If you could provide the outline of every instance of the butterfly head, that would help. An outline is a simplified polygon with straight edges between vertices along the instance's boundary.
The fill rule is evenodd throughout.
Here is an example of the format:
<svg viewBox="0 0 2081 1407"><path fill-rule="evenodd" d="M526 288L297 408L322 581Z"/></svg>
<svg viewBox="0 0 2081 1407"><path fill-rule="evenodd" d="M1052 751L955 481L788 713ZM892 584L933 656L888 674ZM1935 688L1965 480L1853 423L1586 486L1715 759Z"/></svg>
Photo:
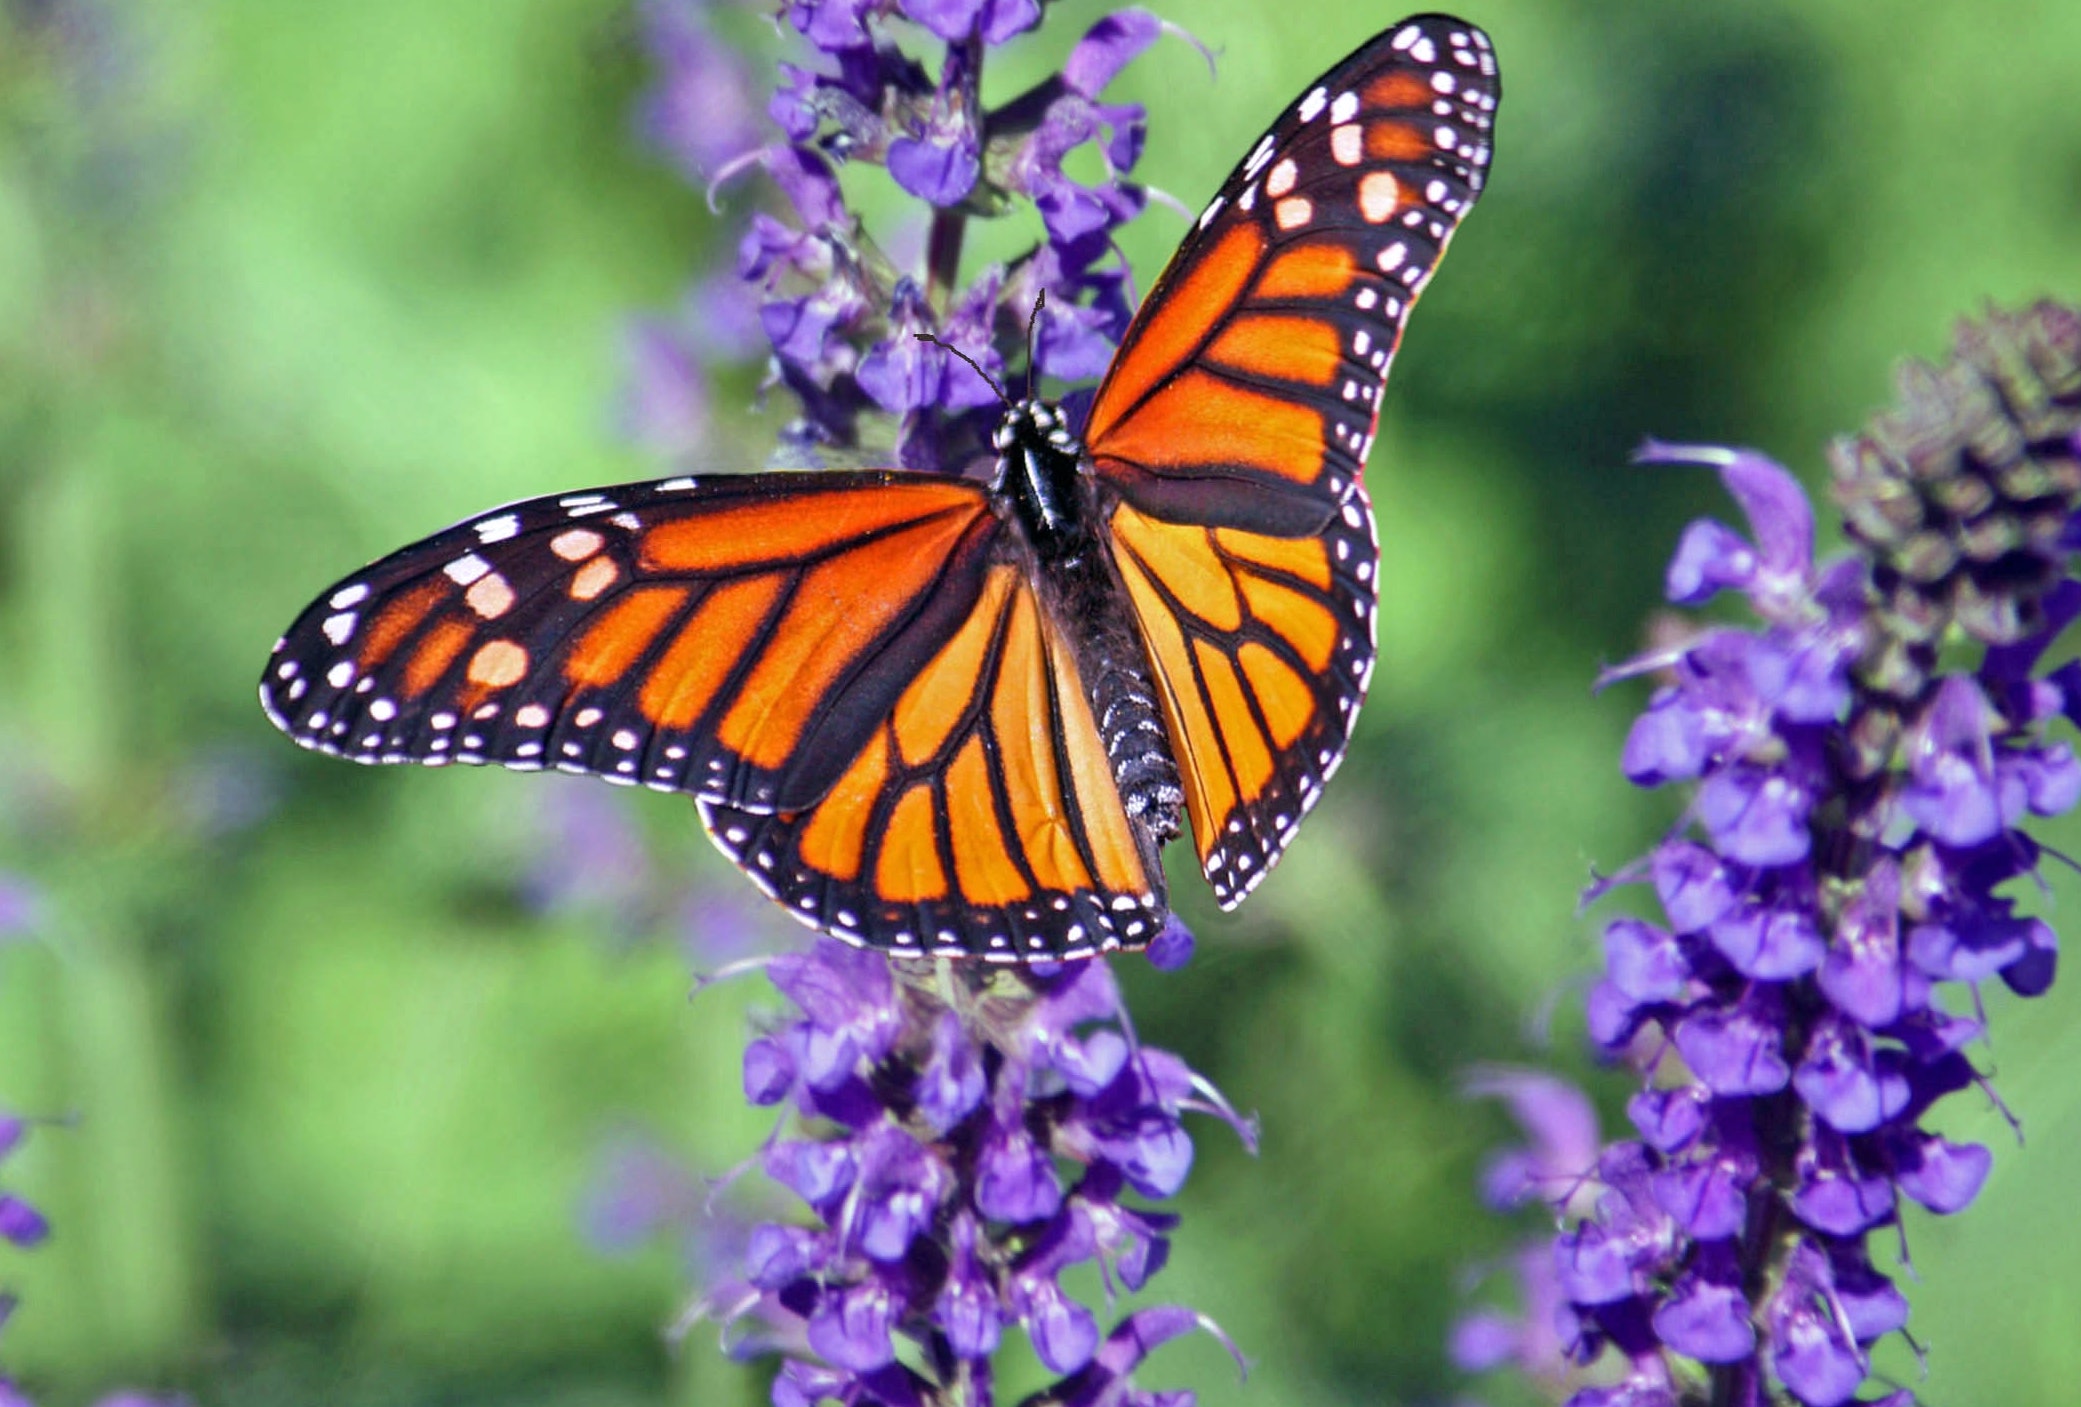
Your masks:
<svg viewBox="0 0 2081 1407"><path fill-rule="evenodd" d="M994 489L1000 500L1009 503L1027 530L1030 539L1045 552L1075 547L1088 530L1082 511L1079 486L1083 450L1058 406L1030 397L1009 405L991 439L999 459Z"/></svg>
<svg viewBox="0 0 2081 1407"><path fill-rule="evenodd" d="M1020 446L1042 447L1073 457L1079 453L1080 447L1059 407L1038 398L1027 398L1007 404L1005 412L992 436L992 447L1002 456L1009 456Z"/></svg>

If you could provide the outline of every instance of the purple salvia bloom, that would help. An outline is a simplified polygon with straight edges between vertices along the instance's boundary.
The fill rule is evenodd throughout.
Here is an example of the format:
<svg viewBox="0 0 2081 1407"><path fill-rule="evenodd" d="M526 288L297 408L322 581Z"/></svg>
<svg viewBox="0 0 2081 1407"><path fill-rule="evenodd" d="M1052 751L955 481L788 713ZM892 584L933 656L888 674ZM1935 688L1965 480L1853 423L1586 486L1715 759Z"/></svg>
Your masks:
<svg viewBox="0 0 2081 1407"><path fill-rule="evenodd" d="M702 12L706 7L691 0L648 0L642 7L643 40L657 66L652 85L638 102L637 124L642 136L695 179L705 181L724 165L757 145L764 135L757 119L756 81L739 53L713 35Z"/></svg>
<svg viewBox="0 0 2081 1407"><path fill-rule="evenodd" d="M943 1386L899 1364L901 1341L918 1343L927 1358L984 1374L1008 1327L1022 1329L1066 1401L1129 1402L1123 1376L1138 1354L1104 1369L1116 1397L1088 1396L1106 1347L1138 1333L1153 1345L1151 1321L1131 1319L1107 1339L1096 1315L1063 1290L1062 1271L1095 1261L1107 1285L1139 1291L1164 1264L1176 1218L1122 1201L1130 1191L1152 1198L1176 1191L1192 1158L1180 1111L1219 1101L1180 1060L1127 1039L1117 988L1103 962L1068 963L1055 972L950 973L821 940L810 952L765 960L767 973L800 1014L750 1043L745 1085L758 1101L812 1118L768 1143L759 1161L767 1175L806 1205L814 1224L765 1223L749 1235L741 1288L717 1287L700 1312L727 1321L747 1317L817 1357L784 1366L774 1401L883 1401L874 1394L894 1385L921 1407L944 1407ZM830 1122L832 1090L846 1091L845 1118ZM1073 1188L1062 1180L1066 1164L1081 1165Z"/></svg>
<svg viewBox="0 0 2081 1407"><path fill-rule="evenodd" d="M1574 1386L1567 1407L1637 1404L1835 1407L1864 1391L1874 1342L1906 1327L1907 1300L1864 1250L1869 1233L1898 1225L1904 1200L1941 1216L1964 1211L1987 1182L1993 1154L1921 1126L1945 1095L1986 1084L1970 1055L1983 1023L1944 1010L1997 978L2022 996L2046 991L2057 969L2057 935L2044 919L2018 912L2008 888L2033 880L2041 849L2018 826L2081 802L2081 773L2070 744L2047 736L2057 719L2081 720L2081 666L2041 667L2051 639L2081 615L2081 512L2081 312L2045 305L1960 329L1958 361L1903 383L1914 402L1833 451L1836 488L1854 550L1833 563L1815 563L1813 515L1793 478L1754 452L1650 445L1645 460L1712 465L1747 517L1747 532L1706 521L1684 533L1666 582L1680 606L1738 592L1759 620L1752 629L1716 625L1603 678L1656 674L1658 686L1627 739L1621 769L1639 786L1689 785L1685 825L1625 875L1651 880L1663 916L1617 917L1604 927L1605 971L1586 1001L1592 1039L1647 1079L1627 1108L1640 1140L1610 1144L1596 1161L1596 1197L1546 1198L1565 1224L1551 1243L1564 1359L1579 1370L1608 1355L1601 1387L1531 1364L1533 1376ZM1463 1330L1454 1352L1469 1364L1509 1359L1508 1322L1489 1315ZM1876 1401L1910 1407L1904 1391Z"/></svg>
<svg viewBox="0 0 2081 1407"><path fill-rule="evenodd" d="M1601 1145L1595 1111L1585 1094L1566 1081L1538 1071L1498 1067L1475 1071L1462 1084L1465 1094L1501 1099L1528 1139L1524 1146L1503 1151L1488 1162L1481 1177L1485 1201L1502 1210L1536 1198L1554 1206L1566 1206L1579 1193L1590 1196Z"/></svg>
<svg viewBox="0 0 2081 1407"><path fill-rule="evenodd" d="M1169 27L1139 9L1102 17L1079 41L1059 72L991 111L981 107L981 71L989 52L1040 23L1039 0L791 0L783 20L819 54L814 62L784 64L766 112L781 140L728 163L719 175L760 168L795 210L792 222L761 213L739 250L738 273L758 289L760 321L773 353L769 383L784 386L802 402L802 416L785 434L797 450L858 442L861 413L871 407L899 417L896 459L906 467L955 471L985 447L997 393L947 352L917 343L918 333L934 334L997 374L1023 344L1027 318L1046 295L1034 352L1038 370L1083 380L1102 371L1133 301L1112 233L1145 206L1146 194L1125 178L1139 160L1145 121L1141 107L1102 101L1107 84ZM903 241L867 239L834 179L839 164L879 164L932 221L922 268L904 268L885 254ZM954 290L966 220L1014 209L1017 200L1042 214L1044 243L959 297ZM698 25L659 29L665 95L677 92L671 79L704 61ZM934 73L899 47L899 18L946 42ZM1096 148L1102 175L1088 184L1065 174L1064 159L1086 145ZM705 155L688 166L717 169Z"/></svg>
<svg viewBox="0 0 2081 1407"><path fill-rule="evenodd" d="M17 1197L7 1194L0 1194L0 1237L20 1248L31 1248L40 1244L48 1237L50 1229L48 1221L32 1206Z"/></svg>
<svg viewBox="0 0 2081 1407"><path fill-rule="evenodd" d="M1167 915L1164 926L1143 955L1158 971L1172 971L1181 969L1189 963L1194 953L1195 941L1190 929L1175 914Z"/></svg>

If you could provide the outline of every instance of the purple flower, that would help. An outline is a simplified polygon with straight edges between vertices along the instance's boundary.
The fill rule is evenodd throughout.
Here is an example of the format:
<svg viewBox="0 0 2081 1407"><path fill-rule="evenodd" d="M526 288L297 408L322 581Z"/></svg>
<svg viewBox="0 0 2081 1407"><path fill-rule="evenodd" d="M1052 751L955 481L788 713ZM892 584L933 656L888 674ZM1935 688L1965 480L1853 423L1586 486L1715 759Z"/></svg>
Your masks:
<svg viewBox="0 0 2081 1407"><path fill-rule="evenodd" d="M965 355L995 377L1025 344L1026 323L1043 301L1031 372L1088 380L1104 369L1134 299L1112 232L1144 207L1146 194L1126 178L1139 159L1146 117L1139 106L1103 102L1102 91L1169 26L1137 8L1101 17L1073 48L1062 69L992 110L981 106L983 56L1041 22L1039 0L791 0L784 21L817 52L811 62L784 64L766 112L783 140L763 147L745 141L739 82L713 55L713 39L679 7L658 4L649 31L663 71L644 123L690 170L722 176L759 168L794 206L794 221L758 213L739 246L737 273L757 290L758 319L773 353L769 383L787 387L803 408L786 438L805 451L857 442L862 414L875 409L898 418L898 460L909 467L956 471L985 447L998 392L961 360ZM652 443L685 442L706 406L698 365L681 366L683 339L638 343L631 419ZM839 165L878 164L931 221L919 267L890 256L903 241L866 239L834 176ZM998 212L1011 200L1027 201L1042 216L1043 243L956 292L964 225L977 214ZM899 18L946 42L936 70L903 51ZM698 143L682 130L701 101L720 109ZM1100 175L1069 175L1072 153L1095 152Z"/></svg>
<svg viewBox="0 0 2081 1407"><path fill-rule="evenodd" d="M703 12L707 7L692 0L647 0L642 9L643 39L657 67L653 83L640 100L636 124L642 136L697 180L706 180L726 163L755 146L763 137L755 94L757 83L742 57L712 32Z"/></svg>
<svg viewBox="0 0 2081 1407"><path fill-rule="evenodd" d="M27 882L0 872L0 942L33 933L42 920L43 901L38 891Z"/></svg>
<svg viewBox="0 0 2081 1407"><path fill-rule="evenodd" d="M906 1339L930 1359L984 1374L1007 1329L1022 1329L1041 1362L1060 1376L1056 1401L1113 1402L1097 1384L1119 1384L1150 1346L1200 1321L1187 1310L1141 1311L1104 1335L1097 1315L1066 1293L1060 1276L1071 1267L1094 1264L1107 1284L1139 1291L1164 1264L1175 1218L1127 1200L1173 1193L1190 1165L1191 1143L1179 1120L1186 1107L1224 1109L1180 1060L1127 1039L1117 988L1103 962L1072 963L1053 973L1005 972L987 992L968 971L943 980L934 970L822 939L810 952L767 959L766 973L799 1014L751 1042L745 1061L747 1091L758 1102L796 1111L801 1126L768 1142L761 1160L766 1174L805 1205L812 1223L764 1222L749 1235L742 1278L712 1290L701 1311L726 1322L751 1318L799 1354L782 1370L787 1400L869 1401L895 1381L921 1407L946 1401L939 1385L900 1366Z"/></svg>
<svg viewBox="0 0 2081 1407"><path fill-rule="evenodd" d="M1621 770L1639 786L1687 785L1685 825L1626 875L1650 880L1663 918L1617 917L1604 927L1604 973L1587 998L1592 1039L1646 1078L1627 1110L1641 1140L1612 1143L1595 1157L1594 1195L1547 1199L1566 1220L1550 1249L1565 1367L1521 1358L1508 1320L1478 1317L1461 1326L1454 1352L1469 1367L1518 1361L1537 1378L1574 1388L1567 1407L1717 1401L1835 1407L1864 1390L1873 1342L1905 1328L1908 1302L1865 1253L1864 1237L1897 1221L1903 1199L1942 1216L1965 1210L1987 1180L1993 1155L1921 1127L1944 1095L1986 1083L1968 1055L1983 1023L1947 1012L1949 983L1976 990L1995 977L2023 996L2044 992L2057 969L2057 936L2043 919L2017 913L2010 887L2033 879L2040 848L2018 827L2081 801L2073 748L2048 736L2055 720L2081 718L2081 668L2036 674L2051 639L2081 613L2071 553L2081 541L2081 314L2049 304L1961 330L1955 363L1904 382L1911 403L1835 449L1836 491L1856 550L1834 563L1815 563L1813 513L1792 477L1754 452L1650 445L1643 460L1714 466L1748 523L1696 522L1682 537L1667 577L1667 596L1682 606L1737 592L1758 623L1706 628L1681 645L1607 672L1605 682L1653 672L1660 682L1626 741ZM1619 1385L1590 1387L1568 1374L1603 1355Z"/></svg>

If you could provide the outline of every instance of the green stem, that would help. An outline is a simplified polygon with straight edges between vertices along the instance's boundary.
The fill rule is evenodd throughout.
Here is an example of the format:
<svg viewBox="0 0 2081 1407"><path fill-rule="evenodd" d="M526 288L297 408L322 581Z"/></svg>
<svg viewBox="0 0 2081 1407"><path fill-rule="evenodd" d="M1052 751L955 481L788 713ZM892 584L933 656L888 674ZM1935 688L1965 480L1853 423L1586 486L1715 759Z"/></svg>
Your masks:
<svg viewBox="0 0 2081 1407"><path fill-rule="evenodd" d="M968 215L962 207L936 208L927 241L927 295L932 308L943 313L950 303L958 285L962 252ZM959 43L949 45L943 75L943 84L964 109L964 118L974 131L981 131L980 84L984 52L980 37L973 36Z"/></svg>

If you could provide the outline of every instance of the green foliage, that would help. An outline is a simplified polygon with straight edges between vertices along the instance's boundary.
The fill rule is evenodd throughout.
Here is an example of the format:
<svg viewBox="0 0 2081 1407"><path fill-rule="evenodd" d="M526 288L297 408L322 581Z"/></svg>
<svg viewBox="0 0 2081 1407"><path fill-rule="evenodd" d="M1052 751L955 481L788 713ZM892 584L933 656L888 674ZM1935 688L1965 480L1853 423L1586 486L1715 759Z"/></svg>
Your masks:
<svg viewBox="0 0 2081 1407"><path fill-rule="evenodd" d="M47 1248L0 1262L25 1303L3 1339L8 1363L62 1405L125 1381L227 1403L754 1403L764 1388L697 1334L677 1353L661 1337L684 1283L671 1248L608 1259L585 1244L577 1210L604 1139L640 1124L710 1175L751 1154L766 1124L741 1106L735 1065L753 985L686 997L685 957L662 942L631 947L515 899L543 782L504 775L360 771L294 752L260 717L251 686L275 633L314 590L366 558L495 501L653 473L610 434L621 316L663 304L757 197L732 187L722 219L628 137L642 66L628 9L612 0L284 5L268 0L101 1L87 50L63 48L23 2L0 7L0 865L46 891L47 930L0 960L0 1106L50 1116L5 1172L57 1225ZM1259 1159L1207 1127L1166 1292L1210 1311L1257 1361L1245 1388L1209 1343L1168 1349L1147 1380L1194 1384L1207 1404L1314 1407L1448 1396L1441 1346L1466 1265L1500 1253L1513 1233L1476 1208L1471 1181L1501 1122L1454 1091L1469 1063L1539 1056L1547 1008L1564 1063L1577 1045L1571 986L1594 958L1573 898L1592 867L1622 864L1673 819L1615 770L1636 692L1590 695L1594 666L1634 650L1681 523L1720 506L1708 476L1625 466L1640 436L1746 441L1815 472L1823 436L1861 420L1897 356L1941 347L1951 319L1989 300L2081 292L2081 133L2071 111L2081 9L2004 0L1674 6L1658 0L1494 0L1468 12L1496 37L1507 79L1494 182L1414 322L1371 471L1386 553L1380 675L1351 760L1281 872L1234 917L1176 876L1201 957L1172 978L1122 964L1144 1036L1185 1054L1265 1123ZM2001 1090L2033 1132L2017 1150L1993 1109L1955 1131L1998 1146L1996 1177L1969 1217L1909 1222L1931 1400L2062 1402L2074 1377L2081 1268L2063 1249L2081 1133L2072 993L2002 1013ZM1218 81L1185 46L1159 46L1121 83L1153 112L1146 177L1194 206L1295 86L1389 17L1376 6L1179 0L1160 8L1223 52ZM669 865L731 893L683 801L621 797ZM763 454L748 394L713 443L719 463ZM1182 230L1157 208L1128 241L1146 279ZM280 791L257 826L223 824L224 787ZM1037 72L1100 7L1076 0L1033 46Z"/></svg>

